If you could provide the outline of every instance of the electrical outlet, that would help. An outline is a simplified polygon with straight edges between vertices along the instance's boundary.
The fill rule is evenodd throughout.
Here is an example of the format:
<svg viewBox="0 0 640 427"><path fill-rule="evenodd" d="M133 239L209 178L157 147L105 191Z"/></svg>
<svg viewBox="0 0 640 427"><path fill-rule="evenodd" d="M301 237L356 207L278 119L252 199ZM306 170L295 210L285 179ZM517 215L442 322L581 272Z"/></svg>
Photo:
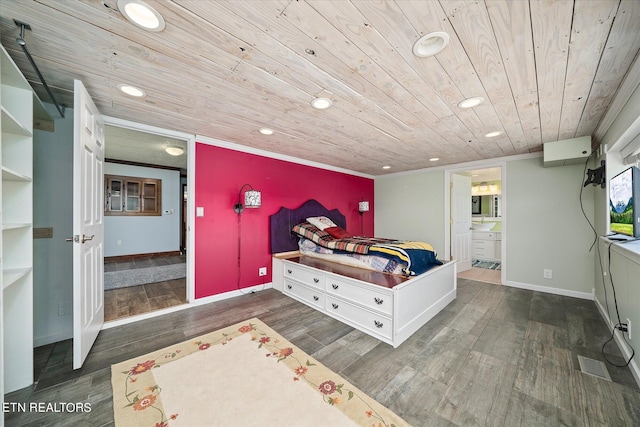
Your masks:
<svg viewBox="0 0 640 427"><path fill-rule="evenodd" d="M544 269L543 272L543 277L546 279L552 279L552 270L550 269Z"/></svg>
<svg viewBox="0 0 640 427"><path fill-rule="evenodd" d="M267 267L263 267L259 268L259 276L266 276L267 274Z"/></svg>
<svg viewBox="0 0 640 427"><path fill-rule="evenodd" d="M628 337L631 341L631 322L629 318L626 319L627 325L627 331Z"/></svg>

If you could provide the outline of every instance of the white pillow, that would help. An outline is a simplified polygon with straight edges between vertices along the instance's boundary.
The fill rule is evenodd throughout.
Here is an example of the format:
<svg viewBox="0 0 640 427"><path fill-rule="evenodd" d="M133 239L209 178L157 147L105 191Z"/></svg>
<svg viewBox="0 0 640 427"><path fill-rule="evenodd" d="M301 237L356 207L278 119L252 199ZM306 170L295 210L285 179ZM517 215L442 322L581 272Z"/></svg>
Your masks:
<svg viewBox="0 0 640 427"><path fill-rule="evenodd" d="M320 216L318 217L312 217L306 218L306 221L310 223L316 227L321 230L323 230L330 227L336 227L337 225L330 219L324 216Z"/></svg>

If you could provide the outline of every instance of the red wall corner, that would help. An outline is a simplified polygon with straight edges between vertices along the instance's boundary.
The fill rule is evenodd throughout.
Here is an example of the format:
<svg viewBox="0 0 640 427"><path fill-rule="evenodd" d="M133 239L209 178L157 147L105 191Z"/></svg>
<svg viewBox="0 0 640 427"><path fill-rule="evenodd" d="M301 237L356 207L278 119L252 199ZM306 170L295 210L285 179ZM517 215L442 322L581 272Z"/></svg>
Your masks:
<svg viewBox="0 0 640 427"><path fill-rule="evenodd" d="M196 143L196 161L195 206L204 208L204 217L195 217L195 298L202 298L243 288L271 282L271 255L269 251L269 216L277 212L281 207L296 208L309 199L315 199L330 209L338 208L346 217L347 230L354 234L373 235L374 180L347 174L236 151L200 143ZM240 216L234 212L233 205L237 203L238 193L243 184L248 184L262 193L262 206L256 209L246 209ZM359 200L369 200L370 211L361 216L358 212ZM261 267L267 267L268 275L260 277L257 270ZM238 251L240 241L240 266L238 266Z"/></svg>

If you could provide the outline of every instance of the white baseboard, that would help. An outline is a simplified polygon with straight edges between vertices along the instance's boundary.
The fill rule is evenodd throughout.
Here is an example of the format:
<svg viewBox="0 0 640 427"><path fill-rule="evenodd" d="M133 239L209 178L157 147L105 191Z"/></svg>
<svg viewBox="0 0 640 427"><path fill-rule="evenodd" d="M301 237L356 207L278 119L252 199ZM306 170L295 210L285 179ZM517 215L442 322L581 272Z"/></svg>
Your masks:
<svg viewBox="0 0 640 427"><path fill-rule="evenodd" d="M72 329L67 331L61 332L56 334L40 337L34 337L33 344L34 348L54 343L62 341L73 338L73 333Z"/></svg>
<svg viewBox="0 0 640 427"><path fill-rule="evenodd" d="M262 284L227 292L206 297L195 300L194 305L201 305L224 300L238 296L250 293L254 293L260 291L272 288L272 282Z"/></svg>
<svg viewBox="0 0 640 427"><path fill-rule="evenodd" d="M593 298L603 318L611 330L614 330L614 337L617 344L625 359L631 358L632 354L622 335L622 332L614 328L615 324L611 322L611 320L601 302L597 298ZM640 368L638 365L636 356L629 364L629 368L635 379L637 384L640 386Z"/></svg>
<svg viewBox="0 0 640 427"><path fill-rule="evenodd" d="M508 281L504 284L507 286L541 292L584 299L590 300L594 300L594 296L593 291L591 293L575 291L543 286L524 283L511 281Z"/></svg>

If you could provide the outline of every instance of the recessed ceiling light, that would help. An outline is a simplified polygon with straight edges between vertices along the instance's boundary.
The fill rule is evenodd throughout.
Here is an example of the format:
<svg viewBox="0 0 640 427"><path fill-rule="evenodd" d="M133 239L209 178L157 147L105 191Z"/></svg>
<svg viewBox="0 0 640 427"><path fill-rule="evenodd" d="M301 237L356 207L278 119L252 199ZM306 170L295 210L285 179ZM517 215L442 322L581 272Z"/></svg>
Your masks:
<svg viewBox="0 0 640 427"><path fill-rule="evenodd" d="M258 131L262 134L265 135L271 135L275 132L272 129L268 128L262 128Z"/></svg>
<svg viewBox="0 0 640 427"><path fill-rule="evenodd" d="M434 162L440 160L439 158L435 157L434 158L430 158L429 161Z"/></svg>
<svg viewBox="0 0 640 427"><path fill-rule="evenodd" d="M382 167L382 169L386 169L384 170L389 169L392 167L388 165L386 165Z"/></svg>
<svg viewBox="0 0 640 427"><path fill-rule="evenodd" d="M449 35L444 32L433 32L419 38L413 46L413 52L415 56L422 57L427 57L435 55L444 49L447 45L449 41Z"/></svg>
<svg viewBox="0 0 640 427"><path fill-rule="evenodd" d="M181 147L180 146L168 145L165 149L165 151L169 154L173 156L178 156L183 154L184 153L184 149Z"/></svg>
<svg viewBox="0 0 640 427"><path fill-rule="evenodd" d="M332 106L332 102L331 100L327 98L319 97L320 98L315 98L311 101L311 105L313 108L321 110L330 108Z"/></svg>
<svg viewBox="0 0 640 427"><path fill-rule="evenodd" d="M498 136L502 134L502 131L493 131L483 135L488 138L492 138Z"/></svg>
<svg viewBox="0 0 640 427"><path fill-rule="evenodd" d="M146 93L141 89L131 85L125 84L118 84L117 86L119 90L128 95L136 97L145 97Z"/></svg>
<svg viewBox="0 0 640 427"><path fill-rule="evenodd" d="M477 96L478 97L474 97L468 98L462 101L458 104L458 107L463 108L471 108L479 105L484 102L485 99L483 97Z"/></svg>
<svg viewBox="0 0 640 427"><path fill-rule="evenodd" d="M140 0L118 0L117 5L119 10L125 18L137 26L146 30L157 32L162 31L165 27L165 22L162 16L153 8Z"/></svg>

